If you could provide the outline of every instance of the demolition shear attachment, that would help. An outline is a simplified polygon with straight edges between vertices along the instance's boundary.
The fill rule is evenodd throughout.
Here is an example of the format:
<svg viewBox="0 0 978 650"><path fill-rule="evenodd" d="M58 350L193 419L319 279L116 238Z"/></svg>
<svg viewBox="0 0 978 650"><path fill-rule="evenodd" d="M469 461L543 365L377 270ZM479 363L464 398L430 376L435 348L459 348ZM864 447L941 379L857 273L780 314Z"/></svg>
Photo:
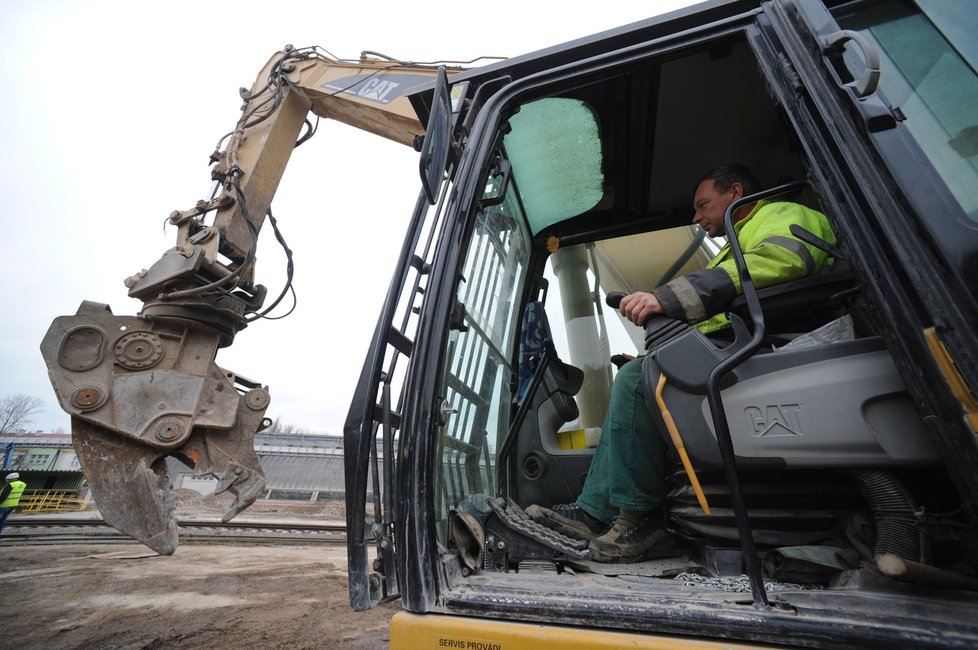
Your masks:
<svg viewBox="0 0 978 650"><path fill-rule="evenodd" d="M107 305L84 301L76 314L55 319L41 345L50 378L62 408L71 415L73 444L86 479L105 522L164 556L174 553L178 540L173 493L167 469L167 457L172 457L194 468L194 476L217 478L216 493L230 492L235 498L221 520L229 521L264 493L267 483L254 447L254 434L271 423L263 416L271 398L267 388L219 368L214 361L223 336L218 329L185 318L155 319L113 315Z"/></svg>

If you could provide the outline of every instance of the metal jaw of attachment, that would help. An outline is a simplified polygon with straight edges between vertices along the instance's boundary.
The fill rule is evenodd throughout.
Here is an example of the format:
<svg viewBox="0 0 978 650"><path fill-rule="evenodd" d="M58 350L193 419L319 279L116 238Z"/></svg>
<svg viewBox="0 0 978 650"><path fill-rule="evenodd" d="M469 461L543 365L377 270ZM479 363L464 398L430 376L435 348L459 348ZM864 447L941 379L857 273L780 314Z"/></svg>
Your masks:
<svg viewBox="0 0 978 650"><path fill-rule="evenodd" d="M195 476L214 476L218 482L216 493L228 491L236 498L222 518L226 522L249 506L265 489L266 481L254 448L254 434L266 424L264 413L271 399L266 388L221 369L213 362L223 333L212 327L186 319L152 319L113 315L107 305L84 302L75 315L56 318L40 346L61 407L72 416L73 444L90 489L106 522L163 555L173 554L178 542L173 496L166 466L166 456L172 456L194 468Z"/></svg>

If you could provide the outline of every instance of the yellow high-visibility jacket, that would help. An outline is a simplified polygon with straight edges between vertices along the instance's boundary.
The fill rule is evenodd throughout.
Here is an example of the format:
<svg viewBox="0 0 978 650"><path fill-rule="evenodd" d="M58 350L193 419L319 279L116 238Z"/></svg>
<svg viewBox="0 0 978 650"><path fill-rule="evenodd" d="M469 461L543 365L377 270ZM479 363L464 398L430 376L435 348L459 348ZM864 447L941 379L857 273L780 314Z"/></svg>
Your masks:
<svg viewBox="0 0 978 650"><path fill-rule="evenodd" d="M812 275L831 268L835 260L825 252L795 237L788 228L794 223L833 245L837 241L825 215L797 203L759 201L747 217L733 225L754 284L758 289ZM729 327L729 320L723 312L742 291L731 248L727 244L704 269L685 274L652 291L662 306L666 316L693 324L705 333Z"/></svg>
<svg viewBox="0 0 978 650"><path fill-rule="evenodd" d="M0 504L0 508L9 508L16 507L26 487L26 483L19 480L10 481L10 490L7 496Z"/></svg>

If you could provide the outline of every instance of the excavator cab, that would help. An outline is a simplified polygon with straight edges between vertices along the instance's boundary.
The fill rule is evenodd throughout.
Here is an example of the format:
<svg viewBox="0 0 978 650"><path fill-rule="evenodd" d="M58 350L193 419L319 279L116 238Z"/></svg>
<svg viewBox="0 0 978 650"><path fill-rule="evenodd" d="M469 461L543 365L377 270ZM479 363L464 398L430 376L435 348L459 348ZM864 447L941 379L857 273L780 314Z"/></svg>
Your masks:
<svg viewBox="0 0 978 650"><path fill-rule="evenodd" d="M418 210L346 425L352 604L359 608L399 595L409 613L460 615L437 618L438 639L498 640L517 633L515 621L781 644L851 645L943 639L937 628L978 639L967 614L976 578L975 473L976 452L969 396L950 385L973 386L974 320L944 320L977 312L961 251L975 251L971 165L952 158L950 141L928 142L928 124L952 118L931 101L939 76L921 76L892 36L909 29L935 49L913 51L939 67L949 65L948 16L903 2L833 4L776 1L756 6L733 2L704 6L449 77L449 84L468 84L437 203ZM724 245L690 225L692 193L702 172L730 160L746 163L765 181L767 199L800 202L827 215L839 242L830 246L833 272L757 291L745 280L743 298L728 307L733 326L723 341L674 321L634 328L604 301L613 293L646 290L704 265ZM585 545L537 524L525 509L575 501L600 438L618 354L644 355L648 404L671 413L688 467L675 443L666 504L668 527L683 541L681 554L626 566L592 561ZM433 618L400 616L392 629L392 644L406 643ZM366 492L369 459L375 459L372 515L352 507ZM949 78L975 89L978 77L963 59ZM967 119L957 114L955 132L967 130ZM414 105L430 104L425 90Z"/></svg>

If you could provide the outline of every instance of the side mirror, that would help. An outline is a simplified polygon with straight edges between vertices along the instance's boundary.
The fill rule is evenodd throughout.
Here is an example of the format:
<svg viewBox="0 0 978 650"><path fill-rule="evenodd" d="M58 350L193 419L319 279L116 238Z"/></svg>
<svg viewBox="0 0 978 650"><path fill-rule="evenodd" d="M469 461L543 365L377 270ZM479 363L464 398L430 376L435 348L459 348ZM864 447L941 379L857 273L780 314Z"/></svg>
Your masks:
<svg viewBox="0 0 978 650"><path fill-rule="evenodd" d="M452 134L452 110L448 87L447 75L442 65L437 72L431 110L420 150L421 154L419 169L423 187L428 203L434 205L437 199L438 189L446 169Z"/></svg>

